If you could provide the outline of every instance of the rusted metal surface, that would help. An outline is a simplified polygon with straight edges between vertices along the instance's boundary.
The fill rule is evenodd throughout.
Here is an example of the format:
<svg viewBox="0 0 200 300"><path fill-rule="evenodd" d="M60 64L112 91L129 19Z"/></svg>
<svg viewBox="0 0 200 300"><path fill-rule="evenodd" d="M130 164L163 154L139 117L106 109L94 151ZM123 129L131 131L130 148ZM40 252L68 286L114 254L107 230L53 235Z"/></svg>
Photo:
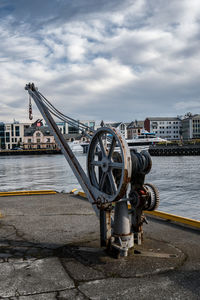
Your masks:
<svg viewBox="0 0 200 300"><path fill-rule="evenodd" d="M102 194L98 200L105 198L108 203L116 201L121 199L125 195L127 188L128 183L130 182L131 174L131 166L132 168L130 151L126 142L119 131L113 128L101 127L96 132L93 136L90 143L88 151L87 161L87 165L88 175L91 185L98 189ZM116 152L116 148L122 161L115 161L112 155ZM118 181L114 173L117 169L118 171Z"/></svg>

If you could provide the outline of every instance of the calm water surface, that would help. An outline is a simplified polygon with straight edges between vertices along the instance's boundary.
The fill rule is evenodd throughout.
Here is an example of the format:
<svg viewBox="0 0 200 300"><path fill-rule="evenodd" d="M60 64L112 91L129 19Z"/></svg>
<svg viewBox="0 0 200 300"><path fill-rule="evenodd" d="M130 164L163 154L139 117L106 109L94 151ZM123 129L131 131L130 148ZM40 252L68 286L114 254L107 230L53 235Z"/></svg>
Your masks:
<svg viewBox="0 0 200 300"><path fill-rule="evenodd" d="M161 198L159 210L195 219L200 219L200 157L195 156L183 157L152 157L153 165L151 172L146 177L146 182L150 182L156 185L160 192L160 198ZM68 192L75 188L81 189L68 164L63 155L42 155L40 156L22 156L0 157L0 191L23 190L32 190L51 189ZM78 154L77 157L84 169L85 169L86 159L85 155Z"/></svg>

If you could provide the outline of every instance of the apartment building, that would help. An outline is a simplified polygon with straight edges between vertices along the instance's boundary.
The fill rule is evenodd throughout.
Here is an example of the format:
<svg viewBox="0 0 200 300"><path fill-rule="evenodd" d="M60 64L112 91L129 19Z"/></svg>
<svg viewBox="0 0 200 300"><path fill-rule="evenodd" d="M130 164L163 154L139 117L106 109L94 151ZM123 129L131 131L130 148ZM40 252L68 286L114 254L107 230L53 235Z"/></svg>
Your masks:
<svg viewBox="0 0 200 300"><path fill-rule="evenodd" d="M169 140L176 140L180 139L181 121L181 119L177 117L152 117L150 118L146 118L144 122L144 129L148 131L148 132L152 132L156 134L156 136Z"/></svg>
<svg viewBox="0 0 200 300"><path fill-rule="evenodd" d="M5 149L5 124L2 122L0 122L0 150L3 149Z"/></svg>
<svg viewBox="0 0 200 300"><path fill-rule="evenodd" d="M70 124L66 124L66 134L77 134L81 133L81 130L75 127ZM81 123L87 126L92 130L96 129L95 128L95 120L77 120L78 123ZM77 125L78 127L78 124Z"/></svg>
<svg viewBox="0 0 200 300"><path fill-rule="evenodd" d="M56 122L56 126L57 125L59 129L62 134L68 134L68 124L65 122Z"/></svg>
<svg viewBox="0 0 200 300"><path fill-rule="evenodd" d="M191 115L193 114L189 115L186 115L184 119L182 121L182 136L184 140L191 139L199 139L200 137L200 114Z"/></svg>
<svg viewBox="0 0 200 300"><path fill-rule="evenodd" d="M6 123L4 127L5 145L5 149L10 150L8 149L13 149L22 145L23 143L23 139L25 130L31 126L31 123L20 123L15 121L12 123Z"/></svg>

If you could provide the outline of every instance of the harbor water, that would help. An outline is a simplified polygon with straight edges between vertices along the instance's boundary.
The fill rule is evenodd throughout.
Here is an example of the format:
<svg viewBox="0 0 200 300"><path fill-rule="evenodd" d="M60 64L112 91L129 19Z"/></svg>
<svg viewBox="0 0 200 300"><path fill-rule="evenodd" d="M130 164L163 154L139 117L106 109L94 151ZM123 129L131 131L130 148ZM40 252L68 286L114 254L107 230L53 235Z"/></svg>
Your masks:
<svg viewBox="0 0 200 300"><path fill-rule="evenodd" d="M158 187L160 194L160 203L159 210L170 213L198 220L200 220L200 156L172 156L170 157L152 157L153 164L151 172L146 177L146 181L154 184ZM0 192L6 191L23 190L41 190L52 189L61 192L70 192L73 188L81 189L70 167L62 154L58 155L19 156L0 157ZM77 154L77 157L84 170L86 169L86 155L81 154Z"/></svg>

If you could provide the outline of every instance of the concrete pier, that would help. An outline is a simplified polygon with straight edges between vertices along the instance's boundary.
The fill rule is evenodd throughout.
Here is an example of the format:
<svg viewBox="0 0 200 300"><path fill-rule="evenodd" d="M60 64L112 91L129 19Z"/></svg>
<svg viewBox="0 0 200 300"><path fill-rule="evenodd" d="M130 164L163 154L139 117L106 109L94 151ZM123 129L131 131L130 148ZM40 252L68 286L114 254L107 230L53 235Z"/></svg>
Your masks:
<svg viewBox="0 0 200 300"><path fill-rule="evenodd" d="M66 194L49 194L45 195L24 195L0 197L0 210L3 216L0 220L0 299L35 299L159 299L200 299L200 231L157 219L153 216L148 216L149 225L144 225L144 241L142 245L135 247L128 257L117 260L108 256L104 249L100 247L99 222L90 204L82 197Z"/></svg>

